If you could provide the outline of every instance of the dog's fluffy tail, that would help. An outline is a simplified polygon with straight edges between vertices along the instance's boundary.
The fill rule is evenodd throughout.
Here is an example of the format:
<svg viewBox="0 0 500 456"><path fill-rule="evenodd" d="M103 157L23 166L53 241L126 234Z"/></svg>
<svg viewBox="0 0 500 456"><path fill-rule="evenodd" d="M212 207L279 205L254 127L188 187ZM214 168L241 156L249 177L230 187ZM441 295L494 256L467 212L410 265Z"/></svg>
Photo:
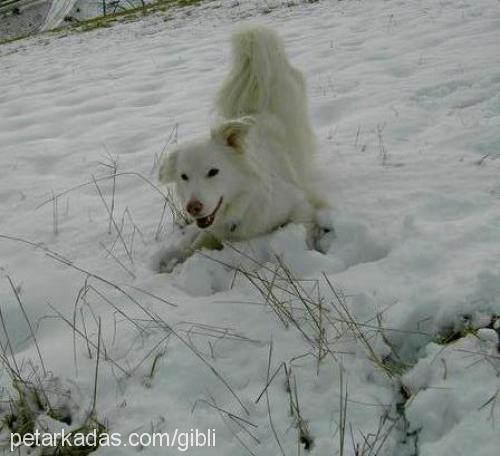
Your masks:
<svg viewBox="0 0 500 456"><path fill-rule="evenodd" d="M314 152L315 146L314 136L309 123L305 82L302 73L291 65L287 57L282 40L274 31L264 26L249 24L238 28L232 36L232 67L217 95L216 106L219 115L227 119L256 114L271 114L281 123L288 145L288 153L294 156L292 161L300 174L308 168L308 158Z"/></svg>
<svg viewBox="0 0 500 456"><path fill-rule="evenodd" d="M303 85L303 79L300 73L289 64L282 41L274 31L266 27L258 25L246 25L238 28L232 36L232 69L222 85L217 97L217 106L222 116L229 118L261 113L265 111L274 111L281 100L278 99L281 94L275 91L283 92L291 82L295 85Z"/></svg>

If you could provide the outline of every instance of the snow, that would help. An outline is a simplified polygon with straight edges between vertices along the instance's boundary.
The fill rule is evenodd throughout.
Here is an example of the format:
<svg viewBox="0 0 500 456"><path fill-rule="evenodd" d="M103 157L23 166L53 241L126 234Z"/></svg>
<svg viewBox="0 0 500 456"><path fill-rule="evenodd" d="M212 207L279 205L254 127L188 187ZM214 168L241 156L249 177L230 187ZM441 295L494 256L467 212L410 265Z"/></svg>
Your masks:
<svg viewBox="0 0 500 456"><path fill-rule="evenodd" d="M281 1L210 2L171 13L167 21L160 15L82 34L42 35L0 47L0 234L32 241L40 247L0 237L0 304L15 359L27 377L43 376L35 344L7 277L11 278L34 329L47 373L46 388L68 391L66 404L77 423L92 409L99 321L105 355L100 357L95 414L115 433L215 429L216 448L194 448L188 453L210 455L281 454L276 435L285 454L297 454L298 419L291 415L284 368L279 371L268 389L269 411L265 394L255 403L271 375L285 362L302 416L313 439L312 455L340 454L342 405L346 402L344 454L359 454L366 436L375 446L363 454L396 455L494 455L499 447L497 394L500 389L497 315L500 311L500 5L497 0L459 1L323 1L289 7ZM326 256L306 249L302 226L287 226L268 236L195 256L169 274L159 274L151 265L172 234L171 216L156 185L157 158L173 144L208 127L214 92L228 68L230 31L239 20L259 20L275 28L285 40L290 59L307 75L312 120L319 142L318 158L332 203L337 238ZM299 293L282 279L274 304L267 302L249 278L261 285L287 272L298 280ZM98 190L111 208L114 158L118 167L113 212L123 239L118 238ZM96 454L136 454L136 448L101 448ZM324 313L303 308L315 296L323 297ZM4 396L16 396L6 370L1 377ZM329 350L318 367L318 339L327 338ZM313 318L332 318L322 337ZM147 448L148 454L178 454L175 448ZM295 320L285 327L282 312L289 308ZM74 317L79 333L87 332L90 344L70 327ZM208 402L247 421L219 413Z"/></svg>

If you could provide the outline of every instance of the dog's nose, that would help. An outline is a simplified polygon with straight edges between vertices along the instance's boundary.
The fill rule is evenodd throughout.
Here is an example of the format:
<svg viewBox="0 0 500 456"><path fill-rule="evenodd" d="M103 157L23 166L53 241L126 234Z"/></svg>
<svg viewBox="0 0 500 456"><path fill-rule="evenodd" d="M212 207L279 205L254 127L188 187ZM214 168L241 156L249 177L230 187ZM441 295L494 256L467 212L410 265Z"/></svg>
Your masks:
<svg viewBox="0 0 500 456"><path fill-rule="evenodd" d="M203 204L200 201L196 200L192 200L190 201L189 201L186 207L187 212L191 215L196 216L200 214L203 208Z"/></svg>

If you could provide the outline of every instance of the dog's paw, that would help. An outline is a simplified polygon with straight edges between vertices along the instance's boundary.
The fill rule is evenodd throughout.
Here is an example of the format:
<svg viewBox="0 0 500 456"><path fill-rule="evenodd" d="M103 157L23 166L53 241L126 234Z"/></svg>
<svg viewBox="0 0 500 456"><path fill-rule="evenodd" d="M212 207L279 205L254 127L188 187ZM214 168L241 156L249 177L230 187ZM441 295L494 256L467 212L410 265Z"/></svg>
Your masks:
<svg viewBox="0 0 500 456"><path fill-rule="evenodd" d="M334 229L332 226L324 227L319 226L314 241L314 248L318 251L322 253L327 253L336 238L336 234Z"/></svg>
<svg viewBox="0 0 500 456"><path fill-rule="evenodd" d="M312 233L312 244L314 249L322 253L327 253L336 237L335 229L334 229L332 220L332 216L331 212L326 210L318 211L317 210L315 218L316 220L316 225Z"/></svg>
<svg viewBox="0 0 500 456"><path fill-rule="evenodd" d="M173 257L171 258L163 258L160 262L158 270L161 273L170 273L174 270L175 266L181 262L181 259L178 257Z"/></svg>
<svg viewBox="0 0 500 456"><path fill-rule="evenodd" d="M152 265L153 269L161 273L168 273L172 272L176 265L183 262L184 258L183 252L176 248L168 247L163 249L152 257Z"/></svg>

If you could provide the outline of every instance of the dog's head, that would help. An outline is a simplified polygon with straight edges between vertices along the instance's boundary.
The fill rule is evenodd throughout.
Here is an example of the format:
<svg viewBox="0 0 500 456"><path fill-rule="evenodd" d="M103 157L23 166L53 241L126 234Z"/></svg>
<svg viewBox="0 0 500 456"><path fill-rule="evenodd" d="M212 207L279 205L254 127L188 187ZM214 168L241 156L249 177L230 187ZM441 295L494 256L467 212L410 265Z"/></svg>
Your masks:
<svg viewBox="0 0 500 456"><path fill-rule="evenodd" d="M185 210L196 222L198 227L204 229L213 225L217 225L225 209L243 189L246 181L251 173L246 164L245 150L247 137L254 123L253 117L245 117L226 121L212 129L209 137L191 141L178 146L165 158L161 165L159 175L160 181L165 184L174 183Z"/></svg>

